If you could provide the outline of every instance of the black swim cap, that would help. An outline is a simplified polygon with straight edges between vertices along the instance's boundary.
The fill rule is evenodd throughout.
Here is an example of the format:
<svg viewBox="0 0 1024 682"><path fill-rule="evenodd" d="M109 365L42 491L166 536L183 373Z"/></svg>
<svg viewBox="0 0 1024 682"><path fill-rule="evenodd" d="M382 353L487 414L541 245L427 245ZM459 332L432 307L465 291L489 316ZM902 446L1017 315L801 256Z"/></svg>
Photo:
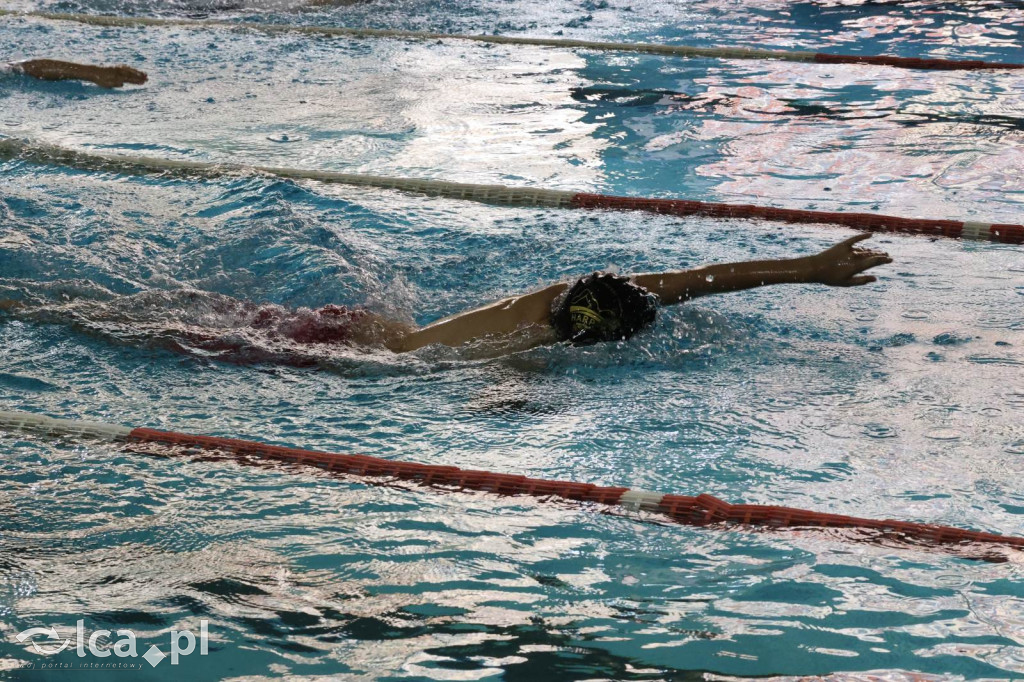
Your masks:
<svg viewBox="0 0 1024 682"><path fill-rule="evenodd" d="M626 278L611 274L594 273L580 280L561 298L557 300L550 321L560 340L566 340L579 345L586 345L604 341L615 341L627 339L656 319L657 298L645 289Z"/></svg>

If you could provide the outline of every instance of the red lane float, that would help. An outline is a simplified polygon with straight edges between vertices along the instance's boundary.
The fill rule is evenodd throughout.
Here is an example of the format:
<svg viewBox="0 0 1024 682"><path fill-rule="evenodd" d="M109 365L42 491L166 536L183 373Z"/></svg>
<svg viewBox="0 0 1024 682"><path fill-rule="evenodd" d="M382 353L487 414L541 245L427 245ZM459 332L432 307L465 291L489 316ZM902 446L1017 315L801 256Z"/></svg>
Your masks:
<svg viewBox="0 0 1024 682"><path fill-rule="evenodd" d="M886 56L868 56L825 53L814 53L814 63L831 64L863 64L922 70L952 70L1024 69L1024 64L1010 63L1000 63L977 60L956 60Z"/></svg>
<svg viewBox="0 0 1024 682"><path fill-rule="evenodd" d="M551 189L484 184L330 171L134 156L88 153L51 145L12 139L0 139L0 158L15 158L36 163L58 163L75 168L116 173L168 173L187 176L216 177L237 173L259 173L293 181L306 180L324 183L377 188L498 205L574 209L618 209L681 216L700 215L718 218L738 218L810 224L836 224L863 231L877 231L1024 245L1024 225L1018 224L897 217L865 213L836 212L716 203L693 200L618 196Z"/></svg>
<svg viewBox="0 0 1024 682"><path fill-rule="evenodd" d="M730 504L707 494L695 496L672 495L634 489L541 479L445 466L393 461L365 455L337 454L269 445L253 441L203 436L139 428L131 431L125 440L223 451L238 457L250 456L315 467L347 475L392 478L430 486L440 486L505 495L527 495L537 497L555 497L660 513L681 524L690 525L730 524L779 528L843 528L872 530L906 539L935 544L969 543L991 543L1024 548L1024 538L1000 535L945 526L887 520L877 520L777 506Z"/></svg>
<svg viewBox="0 0 1024 682"><path fill-rule="evenodd" d="M48 436L58 435L112 441L155 444L183 448L180 454L189 455L192 448L227 453L244 464L255 458L316 467L333 473L370 478L369 483L378 483L373 479L396 479L423 485L484 492L501 495L525 495L543 498L551 497L620 507L628 510L658 513L680 524L698 526L715 524L783 528L838 528L872 530L880 535L863 539L869 541L890 537L933 544L983 543L1024 549L1024 538L929 524L860 518L778 506L730 504L707 494L692 496L674 495L636 489L540 479L453 467L387 460L361 454L337 454L272 445L254 441L208 436L74 420L56 419L32 413L0 411L0 429L27 432Z"/></svg>
<svg viewBox="0 0 1024 682"><path fill-rule="evenodd" d="M683 216L700 215L718 218L738 218L770 220L792 223L836 224L864 231L897 233L991 241L1012 244L1024 244L1024 225L896 217L877 214L846 212L832 212L717 203L688 200L640 198L595 194L578 193L573 196L571 204L574 208L595 209L635 210L660 214Z"/></svg>
<svg viewBox="0 0 1024 682"><path fill-rule="evenodd" d="M885 56L863 56L743 47L702 47L686 45L597 41L561 38L486 34L456 34L396 29L379 29L224 21L100 15L8 10L0 9L0 17L29 17L54 21L67 21L106 27L176 27L197 30L218 29L236 31L250 31L271 34L297 34L328 37L375 38L427 41L456 40L496 44L648 54L669 57L756 60L773 60L804 63L845 64L868 64L908 69L939 70L1022 69L1024 64L1003 63L974 60L956 60Z"/></svg>
<svg viewBox="0 0 1024 682"><path fill-rule="evenodd" d="M589 484L554 481L452 467L388 460L360 454L338 454L276 446L253 441L207 436L201 436L142 428L133 429L124 440L221 451L242 457L252 456L295 464L313 466L335 473L358 476L381 477L410 481L425 485L444 486L507 495L519 494L542 497L553 496L571 500L615 505L629 489L606 487Z"/></svg>

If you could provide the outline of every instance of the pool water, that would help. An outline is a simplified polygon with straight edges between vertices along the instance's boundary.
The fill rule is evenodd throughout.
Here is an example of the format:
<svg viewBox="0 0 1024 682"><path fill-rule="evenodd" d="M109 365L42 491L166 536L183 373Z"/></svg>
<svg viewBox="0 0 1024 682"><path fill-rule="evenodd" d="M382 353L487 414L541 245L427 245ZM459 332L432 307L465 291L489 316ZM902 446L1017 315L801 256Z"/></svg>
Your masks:
<svg viewBox="0 0 1024 682"><path fill-rule="evenodd" d="M1024 534L1024 265L1020 247L880 235L868 242L894 256L875 284L846 290L793 285L711 298L663 310L654 328L623 344L542 348L495 360L433 347L402 357L374 349L284 347L243 335L230 358L181 343L183 329L232 330L214 302L231 299L293 306L358 305L418 323L601 267L633 272L813 253L851 234L834 227L508 207L238 174L212 179L125 175L8 158L0 160L0 296L43 306L0 318L0 408L495 471L850 514ZM871 544L851 533L678 527L657 517L562 503L370 484L297 469L244 467L225 459L149 457L117 446L0 434L0 677L63 680L68 672L23 666L87 661L68 651L48 659L14 637L27 628L133 629L140 648L167 647L169 629L210 629L209 651L128 674L144 679L673 679L817 675L846 680L1014 679L1024 676L1024 587L1021 554L1006 550L997 563L900 543ZM87 151L807 208L875 211L904 216L1024 223L1024 73L929 72L867 67L692 60L476 44L334 39L169 28L117 29L8 18L0 20L4 58L48 57L131 64L150 72L146 87L107 92L85 85L0 79L0 135ZM684 5L616 0L446 3L386 0L310 10L276 2L6 1L3 7L694 44L1023 61L1024 10L1015 2L696 1Z"/></svg>

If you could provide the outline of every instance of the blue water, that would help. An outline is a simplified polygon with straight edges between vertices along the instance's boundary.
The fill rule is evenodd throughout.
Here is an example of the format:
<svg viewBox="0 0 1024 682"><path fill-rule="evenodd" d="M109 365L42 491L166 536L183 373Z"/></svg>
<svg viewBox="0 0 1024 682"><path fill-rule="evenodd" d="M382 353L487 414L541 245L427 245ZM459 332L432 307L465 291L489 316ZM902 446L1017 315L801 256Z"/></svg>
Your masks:
<svg viewBox="0 0 1024 682"><path fill-rule="evenodd" d="M538 349L494 361L433 347L405 357L371 349L275 347L244 337L244 353L227 359L178 344L184 330L224 328L213 304L224 296L291 306L360 305L420 324L490 300L599 268L641 271L812 253L849 234L837 228L494 206L244 175L205 180L101 173L7 159L0 162L0 295L42 306L0 320L0 407L543 477L636 487L1024 535L1024 261L1019 247L892 236L872 239L896 259L871 286L849 289L791 286L718 297L663 311L654 328L621 345ZM113 446L0 433L0 676L56 680L86 673L20 669L32 663L96 661L68 652L46 659L14 637L29 627L135 630L140 654L153 644L168 652L168 632L209 622L210 652L121 674L141 679L692 679L818 675L840 680L1018 679L1024 675L1024 592L1020 553L1001 552L1001 564L901 544L873 545L843 533L722 531L666 525L661 518L536 500L372 485L294 469L244 467L229 461L152 457ZM481 45L339 40L170 29L109 29L2 18L0 55L130 63L151 73L147 86L115 92L8 77L0 79L0 135L84 150L610 192L1018 223L1024 218L1024 74L938 73L859 67L689 60ZM369 3L311 10L280 3L8 2L4 7L669 42L1024 61L1024 11L1017 2L581 2Z"/></svg>

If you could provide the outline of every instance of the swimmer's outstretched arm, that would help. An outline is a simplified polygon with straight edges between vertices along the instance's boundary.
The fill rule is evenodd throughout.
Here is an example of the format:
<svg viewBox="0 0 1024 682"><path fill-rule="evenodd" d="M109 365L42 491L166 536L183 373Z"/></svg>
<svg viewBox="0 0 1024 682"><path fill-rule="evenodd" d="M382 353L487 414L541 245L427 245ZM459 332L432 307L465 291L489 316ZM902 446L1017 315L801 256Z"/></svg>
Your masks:
<svg viewBox="0 0 1024 682"><path fill-rule="evenodd" d="M857 243L869 238L871 234L859 234L815 255L790 259L751 261L707 266L687 271L641 274L630 277L633 281L657 295L663 304L678 303L705 295L729 292L776 284L799 283L815 283L845 287L863 285L877 280L874 276L859 274L878 265L891 263L892 259L883 252L853 247Z"/></svg>
<svg viewBox="0 0 1024 682"><path fill-rule="evenodd" d="M139 70L123 65L106 67L46 59L38 59L19 62L11 66L14 70L39 79L52 81L67 80L79 80L91 82L105 88L118 88L128 83L141 85L148 80L147 74Z"/></svg>
<svg viewBox="0 0 1024 682"><path fill-rule="evenodd" d="M875 281L875 277L859 274L877 265L893 262L889 256L881 252L855 248L854 244L868 238L870 234L861 234L846 240L818 254L801 258L743 262L708 266L692 270L634 275L631 279L658 296L663 304L679 303L696 297L782 283L818 283L836 286L856 286ZM556 297L571 285L564 283L557 283L523 295L509 298L446 318L421 328L403 329L387 335L386 347L396 352L407 352L432 344L456 346L487 336L512 335L528 327L538 332L527 341L532 345L557 342L557 338L550 324L551 307Z"/></svg>

